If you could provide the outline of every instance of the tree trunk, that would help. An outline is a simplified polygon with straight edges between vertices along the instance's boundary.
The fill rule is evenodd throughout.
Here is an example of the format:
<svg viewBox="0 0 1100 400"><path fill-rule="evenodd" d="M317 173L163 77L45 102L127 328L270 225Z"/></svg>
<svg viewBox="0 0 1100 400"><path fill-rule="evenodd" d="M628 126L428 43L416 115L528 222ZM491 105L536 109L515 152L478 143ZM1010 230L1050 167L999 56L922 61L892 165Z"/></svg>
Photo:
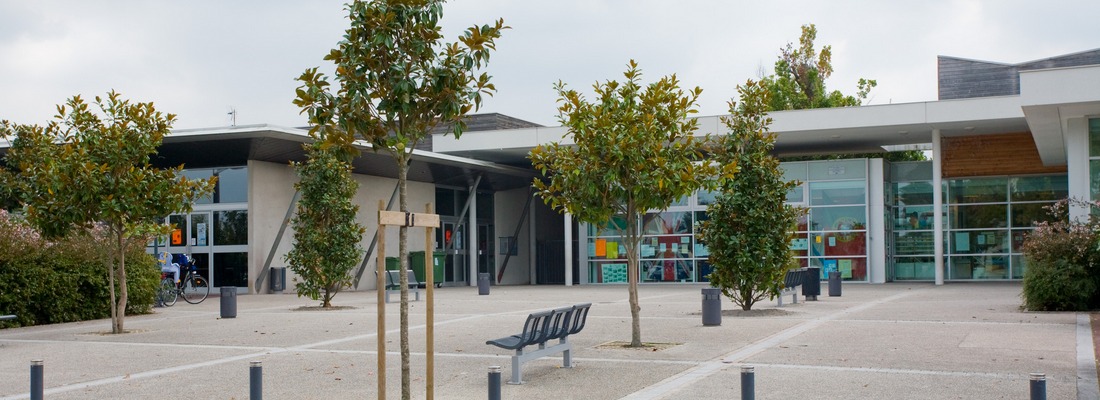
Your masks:
<svg viewBox="0 0 1100 400"><path fill-rule="evenodd" d="M408 250L407 246L408 230L407 226L400 226L399 231L399 265L400 270L398 274L400 287L400 339L402 400L411 400L410 371L409 328L408 313L409 309L408 296L408 274L404 271L408 270ZM402 153L398 159L399 175L399 205L401 212L409 212L407 205L407 183L408 159L412 155L408 153Z"/></svg>
<svg viewBox="0 0 1100 400"><path fill-rule="evenodd" d="M632 321L631 325L632 329L632 333L630 347L641 347L640 307L638 295L638 282L640 277L639 264L639 255L637 249L640 239L638 233L637 226L638 213L635 211L633 206L629 206L626 213L627 225L627 231L625 236L628 265L628 274L629 302Z"/></svg>
<svg viewBox="0 0 1100 400"><path fill-rule="evenodd" d="M116 303L115 276L116 278L114 256L112 255L97 257L102 262L105 264L108 273L109 283L109 306L112 324L112 333L121 333L118 329L118 319Z"/></svg>
<svg viewBox="0 0 1100 400"><path fill-rule="evenodd" d="M117 318L113 319L113 333L124 333L124 320L127 303L128 291L126 282L125 255L126 249L124 236L121 230L116 233L117 237L118 255L119 262L117 266L118 276L119 294L117 302L115 314Z"/></svg>

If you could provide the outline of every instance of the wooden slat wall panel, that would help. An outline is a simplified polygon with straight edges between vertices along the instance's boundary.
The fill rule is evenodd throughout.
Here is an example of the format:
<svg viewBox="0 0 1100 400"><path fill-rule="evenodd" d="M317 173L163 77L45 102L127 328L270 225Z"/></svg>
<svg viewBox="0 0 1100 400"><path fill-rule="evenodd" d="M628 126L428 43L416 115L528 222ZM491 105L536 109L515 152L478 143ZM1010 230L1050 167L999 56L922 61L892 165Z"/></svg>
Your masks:
<svg viewBox="0 0 1100 400"><path fill-rule="evenodd" d="M1042 163L1030 133L1020 133L943 138L943 174L944 178L987 176L1017 175L1049 173L1063 173L1067 171L1066 166L1044 166Z"/></svg>

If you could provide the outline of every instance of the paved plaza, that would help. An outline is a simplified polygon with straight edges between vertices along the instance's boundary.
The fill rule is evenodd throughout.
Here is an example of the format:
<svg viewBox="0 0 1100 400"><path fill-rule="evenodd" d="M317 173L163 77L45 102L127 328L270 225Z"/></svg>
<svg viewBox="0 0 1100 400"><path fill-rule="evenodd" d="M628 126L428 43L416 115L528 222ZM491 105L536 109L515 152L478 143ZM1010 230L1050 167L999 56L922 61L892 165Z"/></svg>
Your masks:
<svg viewBox="0 0 1100 400"><path fill-rule="evenodd" d="M943 286L892 283L882 285L846 284L841 297L820 296L818 301L776 306L775 301L763 303L747 315L726 299L721 327L702 326L700 285L643 285L640 289L643 341L675 344L657 351L615 348L604 344L631 338L626 286L496 286L488 296L478 296L476 288L444 288L435 290L435 397L441 399L487 399L487 367L503 366L503 381L510 379L510 351L486 345L486 340L518 333L529 312L586 302L594 303L585 329L574 337L574 369L561 368L561 357L542 358L523 365L524 385L503 385L503 399L739 399L741 365L754 365L757 399L1027 399L1030 372L1046 373L1050 399L1098 399L1094 351L1088 314L1021 312L1019 283L954 283ZM109 320L0 330L0 400L28 398L30 361L44 360L46 399L147 399L151 398L248 399L250 361L262 361L264 399L364 399L377 397L376 296L375 291L339 293L333 304L351 307L332 311L298 310L317 303L290 294L237 296L237 318L220 319L220 299L214 296L198 306L182 302L151 314L127 318L128 335L109 335ZM425 301L410 303L413 398L425 397ZM400 366L397 304L386 305L387 398L400 398Z"/></svg>

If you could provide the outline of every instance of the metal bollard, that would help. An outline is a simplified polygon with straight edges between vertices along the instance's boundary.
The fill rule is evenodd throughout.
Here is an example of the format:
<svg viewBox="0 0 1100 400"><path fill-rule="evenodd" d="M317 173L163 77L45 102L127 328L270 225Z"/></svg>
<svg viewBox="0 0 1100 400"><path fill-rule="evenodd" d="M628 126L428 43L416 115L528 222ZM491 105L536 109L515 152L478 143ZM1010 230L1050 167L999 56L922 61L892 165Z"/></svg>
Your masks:
<svg viewBox="0 0 1100 400"><path fill-rule="evenodd" d="M490 366L488 374L488 400L501 400L501 366Z"/></svg>
<svg viewBox="0 0 1100 400"><path fill-rule="evenodd" d="M702 322L704 326L717 326L721 325L721 289L717 288L701 288L702 296Z"/></svg>
<svg viewBox="0 0 1100 400"><path fill-rule="evenodd" d="M262 368L261 361L250 361L250 372L249 374L250 378L250 400L262 400Z"/></svg>
<svg viewBox="0 0 1100 400"><path fill-rule="evenodd" d="M43 360L32 360L30 368L30 400L42 400L44 395L44 371Z"/></svg>
<svg viewBox="0 0 1100 400"><path fill-rule="evenodd" d="M1030 373L1030 400L1047 400L1046 391L1046 377L1044 373Z"/></svg>
<svg viewBox="0 0 1100 400"><path fill-rule="evenodd" d="M746 365L741 367L741 400L754 400L755 396L754 371L754 366L750 366Z"/></svg>

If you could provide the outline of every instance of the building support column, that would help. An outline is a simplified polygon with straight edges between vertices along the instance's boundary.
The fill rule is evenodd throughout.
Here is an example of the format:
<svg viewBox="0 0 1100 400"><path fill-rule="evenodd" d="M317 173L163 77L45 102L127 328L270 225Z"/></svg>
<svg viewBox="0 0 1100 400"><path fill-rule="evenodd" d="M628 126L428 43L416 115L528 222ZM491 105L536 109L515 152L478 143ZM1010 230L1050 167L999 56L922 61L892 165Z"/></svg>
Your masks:
<svg viewBox="0 0 1100 400"><path fill-rule="evenodd" d="M572 232L572 227L573 223L571 214L567 212L564 215L564 260L565 258L564 266L565 286L571 286L573 278L572 275L572 255L573 251L572 246L573 237Z"/></svg>
<svg viewBox="0 0 1100 400"><path fill-rule="evenodd" d="M1068 197L1072 199L1091 201L1091 183L1089 153L1089 141L1088 122L1087 118L1070 118L1065 121L1066 131L1064 137L1067 156L1067 169ZM1087 222L1091 211L1088 206L1078 205L1070 205L1069 210L1069 216L1072 221Z"/></svg>
<svg viewBox="0 0 1100 400"><path fill-rule="evenodd" d="M480 248L478 240L477 207L477 200L476 187L471 187L469 195L469 210L467 226L469 232L467 244L468 252L468 282L469 286L476 286L478 275L478 263Z"/></svg>
<svg viewBox="0 0 1100 400"><path fill-rule="evenodd" d="M932 137L933 179L932 184L933 188L934 228L935 277L935 285L944 285L945 266L944 261L944 217L942 167L942 139L940 129L932 129Z"/></svg>
<svg viewBox="0 0 1100 400"><path fill-rule="evenodd" d="M537 211L533 210L527 214L528 222L528 245L529 249L528 253L529 263L529 280L532 285L538 284L537 273L537 233L535 224L536 220L535 215Z"/></svg>

